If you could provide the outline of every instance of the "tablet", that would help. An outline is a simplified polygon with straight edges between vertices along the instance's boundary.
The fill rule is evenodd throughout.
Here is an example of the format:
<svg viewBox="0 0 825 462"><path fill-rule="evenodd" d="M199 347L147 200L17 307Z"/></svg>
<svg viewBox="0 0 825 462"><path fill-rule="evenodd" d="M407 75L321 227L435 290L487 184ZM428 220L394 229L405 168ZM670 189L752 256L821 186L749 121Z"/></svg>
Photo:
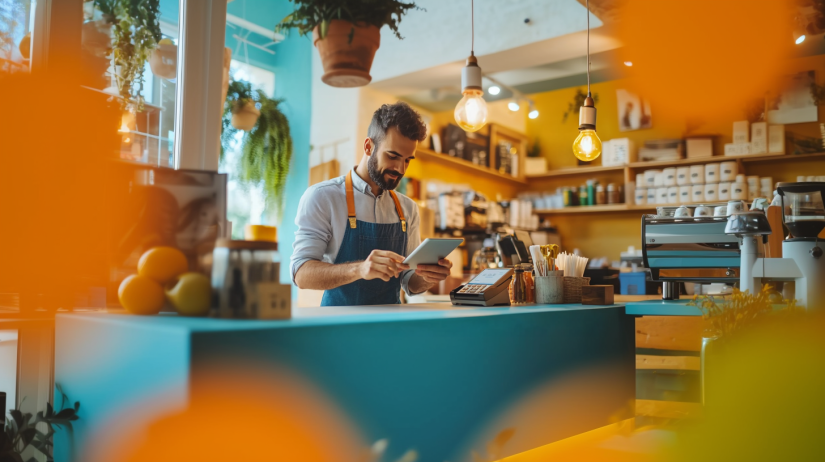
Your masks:
<svg viewBox="0 0 825 462"><path fill-rule="evenodd" d="M411 269L415 269L420 264L437 264L439 260L445 258L464 241L460 238L426 238L402 263L409 265Z"/></svg>

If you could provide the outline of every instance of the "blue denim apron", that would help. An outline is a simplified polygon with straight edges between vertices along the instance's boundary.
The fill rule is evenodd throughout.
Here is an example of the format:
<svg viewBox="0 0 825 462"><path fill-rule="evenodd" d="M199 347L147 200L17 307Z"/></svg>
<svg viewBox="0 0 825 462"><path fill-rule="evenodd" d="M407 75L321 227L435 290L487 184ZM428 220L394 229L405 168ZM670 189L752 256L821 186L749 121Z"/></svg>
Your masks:
<svg viewBox="0 0 825 462"><path fill-rule="evenodd" d="M346 177L346 190L348 210L348 224L334 264L340 264L365 260L374 249L391 251L406 257L407 242L406 223L398 198L393 191L388 191L393 198L400 221L396 223L373 223L356 220L351 170ZM338 306L400 304L401 281L399 277L395 277L386 282L381 279L366 280L362 279L324 292L321 306Z"/></svg>

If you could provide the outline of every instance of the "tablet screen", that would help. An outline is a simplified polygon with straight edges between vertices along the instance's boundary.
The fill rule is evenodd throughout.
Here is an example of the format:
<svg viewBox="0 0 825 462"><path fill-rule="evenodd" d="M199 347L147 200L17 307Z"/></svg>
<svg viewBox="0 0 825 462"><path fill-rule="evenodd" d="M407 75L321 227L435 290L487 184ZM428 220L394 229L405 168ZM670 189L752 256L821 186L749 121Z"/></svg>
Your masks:
<svg viewBox="0 0 825 462"><path fill-rule="evenodd" d="M487 269L483 271L477 276L468 283L470 284L476 284L491 285L507 274L511 270L504 268L506 269Z"/></svg>

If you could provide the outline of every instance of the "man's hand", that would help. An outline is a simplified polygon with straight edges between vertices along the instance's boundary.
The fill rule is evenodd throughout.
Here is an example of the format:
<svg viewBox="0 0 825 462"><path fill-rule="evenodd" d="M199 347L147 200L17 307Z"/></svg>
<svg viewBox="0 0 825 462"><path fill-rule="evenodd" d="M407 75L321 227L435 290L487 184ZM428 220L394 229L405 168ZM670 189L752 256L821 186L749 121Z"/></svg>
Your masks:
<svg viewBox="0 0 825 462"><path fill-rule="evenodd" d="M450 271L452 264L448 259L440 259L437 265L427 265L419 264L414 272L418 275L428 284L433 285L445 279L450 275Z"/></svg>
<svg viewBox="0 0 825 462"><path fill-rule="evenodd" d="M408 265L403 264L404 257L393 252L376 249L372 251L366 260L360 264L359 271L359 276L364 280L379 279L387 281L394 277L398 277L402 271L409 269Z"/></svg>

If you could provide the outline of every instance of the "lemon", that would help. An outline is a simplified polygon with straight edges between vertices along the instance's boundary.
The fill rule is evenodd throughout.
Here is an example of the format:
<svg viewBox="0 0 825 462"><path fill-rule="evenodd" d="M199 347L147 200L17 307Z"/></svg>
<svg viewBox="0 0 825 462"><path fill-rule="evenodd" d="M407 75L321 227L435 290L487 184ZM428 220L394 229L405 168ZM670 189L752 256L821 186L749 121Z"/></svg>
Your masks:
<svg viewBox="0 0 825 462"><path fill-rule="evenodd" d="M165 302L164 291L160 284L153 280L147 277L139 275L131 275L124 279L121 283L118 290L118 295L121 305L128 311L134 314L144 315L157 314L161 309Z"/></svg>
<svg viewBox="0 0 825 462"><path fill-rule="evenodd" d="M167 38L163 38L157 43L160 45L174 45L174 43L171 39Z"/></svg>
<svg viewBox="0 0 825 462"><path fill-rule="evenodd" d="M138 274L152 279L161 284L165 284L173 280L178 276L188 271L188 262L186 256L178 249L171 247L154 247L145 252L141 257L137 265Z"/></svg>
<svg viewBox="0 0 825 462"><path fill-rule="evenodd" d="M199 273L189 272L180 275L174 286L167 286L166 295L179 314L187 316L202 316L207 314L211 306L212 292L211 282L208 277Z"/></svg>

